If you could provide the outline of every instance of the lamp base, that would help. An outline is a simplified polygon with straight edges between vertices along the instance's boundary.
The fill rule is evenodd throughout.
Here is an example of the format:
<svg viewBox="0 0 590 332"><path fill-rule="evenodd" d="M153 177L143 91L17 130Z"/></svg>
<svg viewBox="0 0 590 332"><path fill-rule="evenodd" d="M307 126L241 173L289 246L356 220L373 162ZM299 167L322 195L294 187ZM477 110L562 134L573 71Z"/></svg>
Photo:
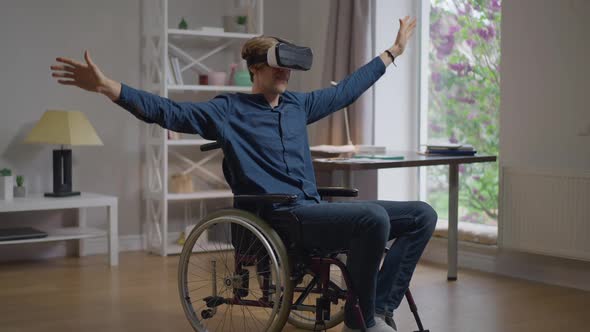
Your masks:
<svg viewBox="0 0 590 332"><path fill-rule="evenodd" d="M45 193L44 196L47 197L64 197L77 196L81 195L80 192L59 192L57 193L54 192L50 193Z"/></svg>
<svg viewBox="0 0 590 332"><path fill-rule="evenodd" d="M44 197L68 197L80 195L80 192L72 191L72 150L61 148L63 149L53 151L53 192L45 193Z"/></svg>

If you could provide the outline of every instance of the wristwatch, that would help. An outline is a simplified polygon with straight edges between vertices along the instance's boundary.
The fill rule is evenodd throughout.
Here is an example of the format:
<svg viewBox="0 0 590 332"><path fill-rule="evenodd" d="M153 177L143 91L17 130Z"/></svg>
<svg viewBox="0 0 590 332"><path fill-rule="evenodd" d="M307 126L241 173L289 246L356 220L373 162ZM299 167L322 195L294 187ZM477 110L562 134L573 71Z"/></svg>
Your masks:
<svg viewBox="0 0 590 332"><path fill-rule="evenodd" d="M393 64L397 67L397 65L395 63L395 57L392 52L388 49L385 50L385 51L391 59Z"/></svg>

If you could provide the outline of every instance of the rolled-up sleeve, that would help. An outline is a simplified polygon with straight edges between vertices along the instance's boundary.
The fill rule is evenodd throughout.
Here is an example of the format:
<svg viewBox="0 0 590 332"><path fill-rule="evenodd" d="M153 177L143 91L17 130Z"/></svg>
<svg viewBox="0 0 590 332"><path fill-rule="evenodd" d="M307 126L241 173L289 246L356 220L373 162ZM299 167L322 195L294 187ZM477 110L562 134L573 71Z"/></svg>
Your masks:
<svg viewBox="0 0 590 332"><path fill-rule="evenodd" d="M303 94L303 97L307 114L307 124L310 124L323 118L334 112L351 104L357 99L385 73L386 67L381 58L377 56L369 62L350 74L335 86L317 90Z"/></svg>
<svg viewBox="0 0 590 332"><path fill-rule="evenodd" d="M144 91L136 89L122 83L121 93L115 103L128 111L139 119L147 123L155 123L164 128L179 132L193 134L198 134L206 139L217 140L221 134L230 105L230 97L224 94L219 95L208 101L200 102L178 102Z"/></svg>

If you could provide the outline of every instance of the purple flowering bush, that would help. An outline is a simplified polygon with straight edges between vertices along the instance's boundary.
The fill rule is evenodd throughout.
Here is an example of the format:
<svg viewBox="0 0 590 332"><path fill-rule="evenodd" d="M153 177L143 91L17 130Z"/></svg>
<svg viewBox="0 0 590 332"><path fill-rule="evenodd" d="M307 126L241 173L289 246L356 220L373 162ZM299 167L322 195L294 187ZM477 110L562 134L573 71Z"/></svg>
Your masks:
<svg viewBox="0 0 590 332"><path fill-rule="evenodd" d="M500 88L499 84L501 0L431 0L429 65L430 71L429 88L428 141L440 141L459 142L472 144L479 153L498 155ZM462 165L460 169L460 220L464 221L496 225L498 210L498 163L485 163L484 164ZM428 200L443 217L448 210L448 167L434 167L427 170L428 184Z"/></svg>

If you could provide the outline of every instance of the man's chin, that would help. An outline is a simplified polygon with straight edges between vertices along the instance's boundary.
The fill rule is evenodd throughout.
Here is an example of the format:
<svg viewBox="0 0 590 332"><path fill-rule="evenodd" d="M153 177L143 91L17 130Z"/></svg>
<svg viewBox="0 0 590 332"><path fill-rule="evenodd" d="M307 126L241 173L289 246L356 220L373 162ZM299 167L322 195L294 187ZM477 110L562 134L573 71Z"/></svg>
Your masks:
<svg viewBox="0 0 590 332"><path fill-rule="evenodd" d="M287 90L287 86L286 84L283 84L275 86L275 91L278 93L283 93Z"/></svg>

